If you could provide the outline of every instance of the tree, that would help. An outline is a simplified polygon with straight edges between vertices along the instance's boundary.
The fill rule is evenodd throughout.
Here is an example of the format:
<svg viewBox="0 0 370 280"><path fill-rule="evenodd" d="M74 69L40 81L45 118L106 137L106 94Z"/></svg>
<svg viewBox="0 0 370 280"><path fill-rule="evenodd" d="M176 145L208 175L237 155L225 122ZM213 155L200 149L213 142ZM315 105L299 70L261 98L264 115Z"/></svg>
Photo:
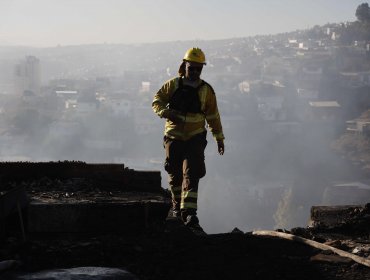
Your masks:
<svg viewBox="0 0 370 280"><path fill-rule="evenodd" d="M360 22L370 22L370 8L368 3L363 3L359 5L356 10L356 14L355 14L357 18Z"/></svg>

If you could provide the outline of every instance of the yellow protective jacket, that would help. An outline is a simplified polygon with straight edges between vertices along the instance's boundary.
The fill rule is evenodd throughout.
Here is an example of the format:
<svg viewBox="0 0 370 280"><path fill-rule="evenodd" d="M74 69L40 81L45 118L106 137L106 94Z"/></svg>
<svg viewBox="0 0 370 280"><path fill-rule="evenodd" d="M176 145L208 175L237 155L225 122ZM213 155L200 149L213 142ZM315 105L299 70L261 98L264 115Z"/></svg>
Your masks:
<svg viewBox="0 0 370 280"><path fill-rule="evenodd" d="M178 117L183 121L175 123L167 119L165 126L165 135L170 138L185 141L197 134L204 132L206 130L205 125L206 120L210 130L216 140L223 140L224 138L222 127L215 94L211 86L203 82L198 91L199 100L201 105L201 113L188 113L184 114L178 113ZM182 77L177 77L167 81L156 94L153 101L152 106L155 113L162 118L164 113L169 110L168 106L171 98L174 93L179 87L179 82Z"/></svg>

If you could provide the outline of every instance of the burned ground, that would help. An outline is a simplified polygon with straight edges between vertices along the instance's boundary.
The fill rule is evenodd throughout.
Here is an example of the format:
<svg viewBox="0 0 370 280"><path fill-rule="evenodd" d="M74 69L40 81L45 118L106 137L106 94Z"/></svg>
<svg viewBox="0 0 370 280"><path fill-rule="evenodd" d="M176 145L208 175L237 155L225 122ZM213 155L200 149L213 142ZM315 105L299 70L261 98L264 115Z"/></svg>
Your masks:
<svg viewBox="0 0 370 280"><path fill-rule="evenodd" d="M18 272L31 272L49 269L89 266L117 267L126 269L142 280L157 279L313 279L370 279L370 268L355 262L351 259L337 256L331 252L317 249L301 243L269 236L257 236L250 233L244 233L236 229L228 233L198 236L193 233L178 220L173 218L148 220L149 215L143 215L142 226L132 231L100 231L76 231L51 231L47 232L27 231L25 242L20 230L17 211L7 216L3 221L0 242L0 261L9 260L17 260L18 265L0 273L0 279L10 279ZM49 179L41 176L37 181L25 183L21 181L4 183L1 195L23 184L29 197L34 200L65 203L86 200L97 202L125 201L128 193L116 188L100 188L85 179ZM348 214L350 218L338 226L329 228L320 223L312 228L298 228L290 230L292 234L327 244L368 259L370 252L370 207L366 206L360 209L351 208ZM166 194L163 190L151 195L146 195L146 199L150 201L156 200L166 205ZM140 193L133 193L136 201L142 206ZM131 224L122 221L119 229L130 228Z"/></svg>
<svg viewBox="0 0 370 280"><path fill-rule="evenodd" d="M136 275L141 279L271 279L370 279L370 268L364 266L344 258L334 258L332 253L319 250L296 242L269 237L255 236L250 233L243 233L236 230L231 233L196 236L175 221L168 221L164 227L148 231L138 235L104 234L75 235L67 234L29 235L27 240L24 244L19 235L9 236L1 242L0 259L18 259L23 264L17 269L23 271L35 271L54 268L62 268L86 266L122 267ZM329 240L334 234L327 233L321 236L317 234L316 239ZM0 279L6 279L10 274L0 274ZM300 230L307 235L307 229ZM346 236L341 235L342 241ZM346 242L339 242L342 246ZM338 233L335 238L339 238Z"/></svg>

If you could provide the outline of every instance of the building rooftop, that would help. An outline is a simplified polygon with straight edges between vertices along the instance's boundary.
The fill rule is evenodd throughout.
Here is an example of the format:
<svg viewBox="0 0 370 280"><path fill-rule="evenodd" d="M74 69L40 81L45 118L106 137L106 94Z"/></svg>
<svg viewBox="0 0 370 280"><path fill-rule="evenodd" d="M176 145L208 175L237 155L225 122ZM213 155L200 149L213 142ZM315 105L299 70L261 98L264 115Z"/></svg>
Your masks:
<svg viewBox="0 0 370 280"><path fill-rule="evenodd" d="M339 103L336 101L315 101L309 102L309 104L311 107L341 107Z"/></svg>

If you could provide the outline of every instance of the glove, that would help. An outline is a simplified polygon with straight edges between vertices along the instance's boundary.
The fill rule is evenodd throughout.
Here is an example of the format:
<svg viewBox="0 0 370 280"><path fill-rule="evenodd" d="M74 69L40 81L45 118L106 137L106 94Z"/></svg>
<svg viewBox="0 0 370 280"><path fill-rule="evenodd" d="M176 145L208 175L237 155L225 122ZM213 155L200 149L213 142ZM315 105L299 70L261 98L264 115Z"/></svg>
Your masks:
<svg viewBox="0 0 370 280"><path fill-rule="evenodd" d="M225 150L225 148L223 140L217 140L218 152L220 155L223 155Z"/></svg>

